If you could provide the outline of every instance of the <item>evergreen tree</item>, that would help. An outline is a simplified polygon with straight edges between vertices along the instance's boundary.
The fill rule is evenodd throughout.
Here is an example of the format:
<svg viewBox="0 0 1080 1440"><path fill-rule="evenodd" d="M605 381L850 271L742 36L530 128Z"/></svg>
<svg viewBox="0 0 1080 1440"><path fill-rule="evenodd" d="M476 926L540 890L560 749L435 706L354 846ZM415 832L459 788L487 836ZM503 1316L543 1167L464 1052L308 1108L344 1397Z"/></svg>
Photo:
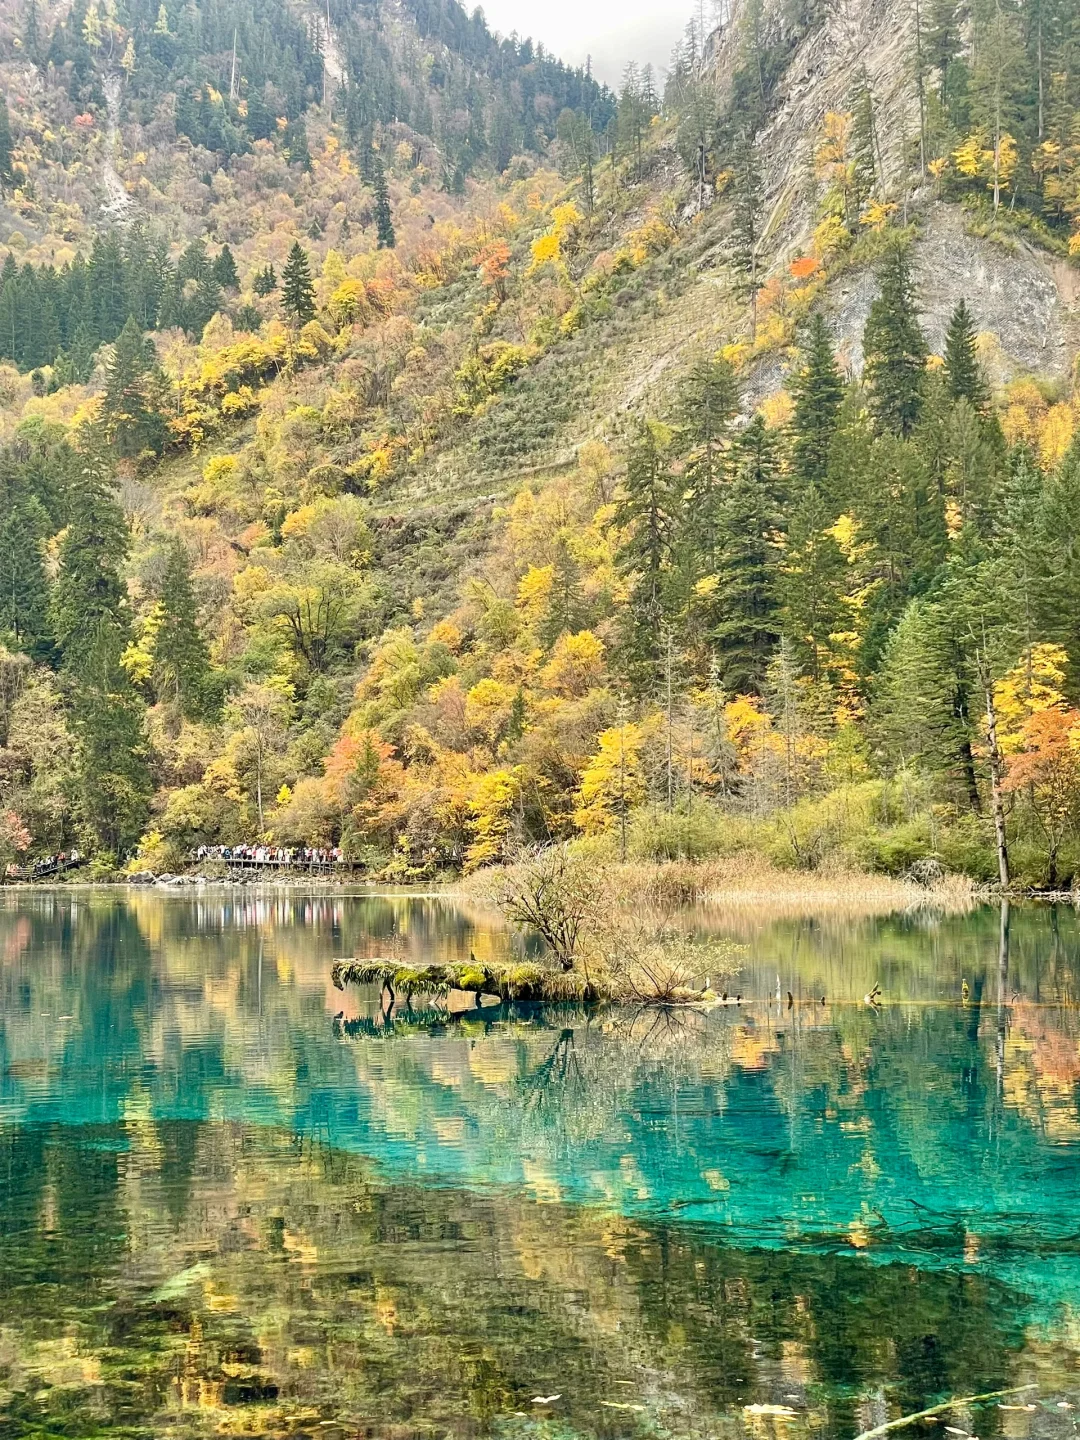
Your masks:
<svg viewBox="0 0 1080 1440"><path fill-rule="evenodd" d="M12 160L13 154L13 142L9 116L6 104L0 99L0 194L7 187L12 185L14 177Z"/></svg>
<svg viewBox="0 0 1080 1440"><path fill-rule="evenodd" d="M121 662L131 638L126 589L120 570L130 542L126 521L109 488L104 457L94 453L85 457L71 499L69 520L60 549L58 571L52 597L52 620L71 697L72 722L80 744L77 760L81 809L87 826L103 849L119 856L132 847L142 830L152 786L147 765L142 710Z"/></svg>
<svg viewBox="0 0 1080 1440"><path fill-rule="evenodd" d="M1062 463L1046 482L1041 499L1039 523L1044 571L1042 582L1042 610L1047 638L1065 646L1069 657L1072 684L1075 691L1080 680L1080 442L1074 440Z"/></svg>
<svg viewBox="0 0 1080 1440"><path fill-rule="evenodd" d="M741 398L738 379L731 363L719 355L701 357L694 362L680 387L677 412L686 451L713 474L717 471L721 457L729 441L732 423L740 412Z"/></svg>
<svg viewBox="0 0 1080 1440"><path fill-rule="evenodd" d="M944 370L949 397L953 400L966 399L976 412L984 414L989 406L990 394L978 360L974 322L965 302L962 298L951 316L946 337Z"/></svg>
<svg viewBox="0 0 1080 1440"><path fill-rule="evenodd" d="M180 256L177 267L177 274L181 281L193 280L197 282L203 281L211 275L212 269L205 242L202 238L196 238L189 243Z"/></svg>
<svg viewBox="0 0 1080 1440"><path fill-rule="evenodd" d="M225 244L213 262L212 269L213 280L224 290L237 290L239 286L239 278L233 254L229 245Z"/></svg>
<svg viewBox="0 0 1080 1440"><path fill-rule="evenodd" d="M740 435L732 454L732 480L721 513L717 588L713 608L719 617L711 630L724 685L736 693L759 691L780 634L778 586L782 559L781 541L783 500L778 439L757 415Z"/></svg>
<svg viewBox="0 0 1080 1440"><path fill-rule="evenodd" d="M315 291L311 276L307 254L297 241L293 243L282 273L282 304L287 313L292 316L297 326L302 326L314 318L316 312Z"/></svg>
<svg viewBox="0 0 1080 1440"><path fill-rule="evenodd" d="M870 391L870 407L879 430L907 438L913 433L921 413L924 395L928 349L918 322L910 255L905 243L894 242L879 269L880 295L872 304L864 332L864 375Z"/></svg>
<svg viewBox="0 0 1080 1440"><path fill-rule="evenodd" d="M790 386L794 407L791 425L793 470L805 485L813 484L825 492L831 448L836 431L845 388L836 361L826 321L820 311L812 316L800 358L801 366Z"/></svg>
<svg viewBox="0 0 1080 1440"><path fill-rule="evenodd" d="M941 613L924 598L911 601L888 639L873 690L871 725L876 741L892 767L913 767L933 774L947 769L955 762L962 744L970 735L967 715L957 716L955 703L956 678L942 645Z"/></svg>
<svg viewBox="0 0 1080 1440"><path fill-rule="evenodd" d="M272 264L268 263L264 268L256 273L252 282L252 288L257 296L264 297L276 290L278 284L277 277Z"/></svg>
<svg viewBox="0 0 1080 1440"><path fill-rule="evenodd" d="M121 456L132 458L147 450L160 452L165 439L165 421L161 410L162 384L152 342L145 338L134 317L130 317L113 346L112 354L106 366L103 422L105 435Z"/></svg>
<svg viewBox="0 0 1080 1440"><path fill-rule="evenodd" d="M835 653L834 636L847 628L847 613L844 606L846 561L832 532L833 516L816 486L811 485L793 511L790 521L780 592L784 610L783 628L790 641L799 666L815 681L826 677Z"/></svg>
<svg viewBox="0 0 1080 1440"><path fill-rule="evenodd" d="M297 165L305 172L311 172L312 164L306 128L302 120L289 121L282 138L283 147L290 163Z"/></svg>
<svg viewBox="0 0 1080 1440"><path fill-rule="evenodd" d="M732 263L743 277L744 288L756 310L756 294L761 285L758 279L761 213L761 182L753 136L744 130L737 139L733 161Z"/></svg>
<svg viewBox="0 0 1080 1440"><path fill-rule="evenodd" d="M274 131L274 120L267 106L261 88L253 87L247 95L247 106L246 127L253 140L265 140L270 138Z"/></svg>
<svg viewBox="0 0 1080 1440"><path fill-rule="evenodd" d="M40 23L37 5L37 0L28 0L23 31L23 41L25 52L36 66L40 67L43 59L43 50Z"/></svg>
<svg viewBox="0 0 1080 1440"><path fill-rule="evenodd" d="M852 99L851 154L856 205L861 208L877 189L878 179L878 140L872 90L865 67L861 67L856 82Z"/></svg>
<svg viewBox="0 0 1080 1440"><path fill-rule="evenodd" d="M34 494L23 494L8 506L0 522L0 632L7 643L43 659L48 649L48 590L45 567L44 542L49 532L48 516L40 501Z"/></svg>
<svg viewBox="0 0 1080 1440"><path fill-rule="evenodd" d="M157 626L153 649L154 662L153 681L158 700L175 704L186 718L194 719L203 714L208 700L209 652L198 622L197 605L187 553L180 541L175 538L169 549L156 612Z"/></svg>
<svg viewBox="0 0 1080 1440"><path fill-rule="evenodd" d="M378 248L394 248L396 239L392 218L388 187L384 168L380 159L376 159L373 163L372 187L375 200L375 214Z"/></svg>
<svg viewBox="0 0 1080 1440"><path fill-rule="evenodd" d="M642 423L628 452L626 476L616 508L616 522L624 538L616 558L617 568L629 581L630 595L625 617L622 647L628 672L640 690L650 690L658 680L661 631L667 615L667 593L673 549L681 518L681 492L672 475L668 459L671 433L655 423Z"/></svg>

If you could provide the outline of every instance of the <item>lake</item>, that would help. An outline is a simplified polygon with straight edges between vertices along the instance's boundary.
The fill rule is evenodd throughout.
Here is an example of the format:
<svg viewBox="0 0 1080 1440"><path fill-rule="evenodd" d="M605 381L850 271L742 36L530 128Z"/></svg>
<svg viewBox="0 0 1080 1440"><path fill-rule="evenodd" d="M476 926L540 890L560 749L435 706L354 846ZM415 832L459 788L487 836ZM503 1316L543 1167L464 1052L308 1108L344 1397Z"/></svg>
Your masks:
<svg viewBox="0 0 1080 1440"><path fill-rule="evenodd" d="M1076 1436L1080 1407L1080 920L1069 908L1013 907L1004 946L999 911L870 919L771 913L760 906L700 912L700 924L740 943L739 1005L707 1013L484 1009L452 1015L420 1004L386 1018L373 991L336 992L329 980L334 957L393 953L418 960L503 958L526 943L480 909L444 897L220 888L171 894L124 890L10 891L0 894L0 1438L139 1436L603 1437L854 1436L947 1399L1010 1391L955 1408L901 1435ZM878 983L880 1010L862 1002Z"/></svg>

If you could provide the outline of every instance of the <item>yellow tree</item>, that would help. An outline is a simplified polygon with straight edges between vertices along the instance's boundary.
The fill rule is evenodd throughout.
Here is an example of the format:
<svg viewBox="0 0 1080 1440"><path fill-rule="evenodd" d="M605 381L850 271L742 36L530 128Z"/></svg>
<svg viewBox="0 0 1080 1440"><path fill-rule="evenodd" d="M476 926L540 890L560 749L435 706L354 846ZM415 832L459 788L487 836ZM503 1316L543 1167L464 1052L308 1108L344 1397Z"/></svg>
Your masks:
<svg viewBox="0 0 1080 1440"><path fill-rule="evenodd" d="M574 818L580 829L587 835L602 834L619 825L621 856L626 857L626 822L630 810L645 799L646 788L642 765L643 732L639 725L627 722L608 729L599 736L597 753L587 762L582 775L579 802Z"/></svg>

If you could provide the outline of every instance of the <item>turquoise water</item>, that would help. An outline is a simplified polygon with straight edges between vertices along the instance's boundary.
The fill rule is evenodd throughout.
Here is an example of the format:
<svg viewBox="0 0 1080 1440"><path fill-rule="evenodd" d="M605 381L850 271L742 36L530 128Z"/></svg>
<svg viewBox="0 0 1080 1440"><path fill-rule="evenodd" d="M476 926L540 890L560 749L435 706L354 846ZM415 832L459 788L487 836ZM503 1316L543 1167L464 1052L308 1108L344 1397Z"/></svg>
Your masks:
<svg viewBox="0 0 1080 1440"><path fill-rule="evenodd" d="M703 913L701 921L742 943L741 1006L704 1015L567 1010L381 1013L375 994L333 990L329 964L337 955L395 953L426 959L500 956L523 944L490 916L438 898L206 891L198 896L89 891L8 893L0 906L0 1435L198 1434L561 1435L854 1434L948 1398L1032 1386L933 1421L935 1434L1073 1435L1080 1404L1080 1010L1080 925L1072 911L1014 910L1003 949L998 912L874 921ZM861 1002L876 980L884 991L880 1011Z"/></svg>

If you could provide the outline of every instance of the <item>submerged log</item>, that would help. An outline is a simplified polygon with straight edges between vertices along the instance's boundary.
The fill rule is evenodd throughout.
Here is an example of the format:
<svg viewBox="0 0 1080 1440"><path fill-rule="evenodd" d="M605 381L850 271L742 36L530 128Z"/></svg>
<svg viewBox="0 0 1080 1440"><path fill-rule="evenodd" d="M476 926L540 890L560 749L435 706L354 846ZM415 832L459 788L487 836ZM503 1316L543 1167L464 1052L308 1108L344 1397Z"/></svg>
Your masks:
<svg viewBox="0 0 1080 1440"><path fill-rule="evenodd" d="M476 961L415 966L404 965L388 959L343 959L335 962L332 969L333 984L340 990L351 984L374 984L408 998L415 995L445 996L452 990L496 997L505 1003L512 1001L530 1002L595 998L581 977L529 963L502 965L482 964Z"/></svg>

